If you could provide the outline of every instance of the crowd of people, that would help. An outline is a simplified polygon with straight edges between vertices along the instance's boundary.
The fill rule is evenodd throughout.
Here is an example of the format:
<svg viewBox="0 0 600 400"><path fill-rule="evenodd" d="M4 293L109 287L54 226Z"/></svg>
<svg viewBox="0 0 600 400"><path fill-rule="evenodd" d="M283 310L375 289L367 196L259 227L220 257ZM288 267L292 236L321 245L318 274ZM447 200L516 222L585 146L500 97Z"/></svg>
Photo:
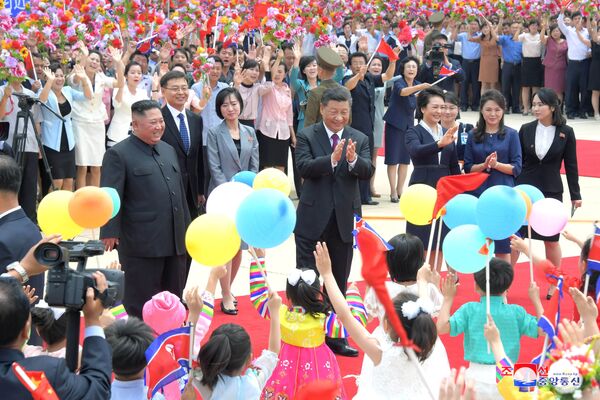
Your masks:
<svg viewBox="0 0 600 400"><path fill-rule="evenodd" d="M199 364L182 391L176 381L152 396L171 399L294 398L303 386L324 378L336 384L335 399L346 399L336 355L355 357L360 353L347 342L348 333L365 355L356 398L426 398L431 390L441 399L449 399L469 381L463 398L502 398L496 382L496 363L513 364L519 360L521 336L537 337L543 310L538 286L533 282L528 292L537 315L505 302L519 254L535 257L520 237L496 241L488 279L484 270L474 274L477 294L485 296L486 279L491 280L491 315L486 315L485 302L466 303L450 315L459 280L451 269L440 282L443 254L435 254L431 268L424 245L434 238L430 252L435 252L448 227L407 224L406 232L391 239L387 260L390 279L387 287L402 325L415 345L419 368L398 343L399 337L375 292L369 287L363 302L357 288L347 286L353 255L353 227L363 205L377 206L382 196L373 185L379 151L383 147L392 204L399 202L406 183L435 186L442 177L487 171L489 178L471 194L478 196L491 186L527 184L537 187L545 197L564 201L560 168L564 164L572 208L581 207L575 133L566 120L600 118L600 34L597 16L583 17L580 12L562 10L558 15L538 20L511 18L500 13L461 22L439 13L410 22L424 32L411 43L403 41L406 26L395 17L364 16L343 21L336 43L316 48L312 34L278 45L263 41L260 34L240 35L237 41L216 42L214 53L189 30L144 53L134 40L103 52L78 44L49 54L30 51L36 78L13 80L0 87L0 119L9 123L7 141L0 141L0 355L1 386L11 399L28 397L10 366L15 360L28 370L44 370L59 398L129 399L146 397L144 353L157 335L193 322L196 332L193 354ZM221 283L221 312L237 315L237 300L231 291L245 245L226 266L212 269L204 292L196 287L184 291L191 263L185 247L185 232L191 221L203 213L210 192L242 171L258 172L273 167L293 176L298 202L295 231L296 269L287 279L287 305L271 290L266 303L270 316L269 346L253 361L249 334L237 324L223 324L207 336L213 313L216 284ZM32 249L42 236L35 224L38 199L54 190L76 190L88 185L115 188L121 200L121 211L99 230L106 251L117 249L126 276L123 303L130 319L113 321L97 298L107 287L103 274L95 273L97 292L88 291L83 309L86 327L78 375L67 370L65 363L66 321L54 309L35 303L44 292L43 267L32 258ZM598 337L598 310L594 300L598 272L594 273L585 294L583 284L568 289L584 325L564 322L560 327L565 343L575 345ZM471 363L456 384L440 334L464 335L465 360ZM39 100L25 134L26 142L12 149L16 132L22 129L20 93ZM549 237L533 232L533 238L545 242L545 258L560 269L562 256L558 235ZM504 117L512 111L533 119L520 127L506 127ZM579 271L584 277L591 244L583 239ZM479 114L475 126L459 120L469 108ZM366 331L367 315L380 321L374 333ZM194 58L204 58L202 74L194 69ZM334 320L345 334L329 329ZM59 243L60 237L42 239ZM590 389L584 396L598 396Z"/></svg>

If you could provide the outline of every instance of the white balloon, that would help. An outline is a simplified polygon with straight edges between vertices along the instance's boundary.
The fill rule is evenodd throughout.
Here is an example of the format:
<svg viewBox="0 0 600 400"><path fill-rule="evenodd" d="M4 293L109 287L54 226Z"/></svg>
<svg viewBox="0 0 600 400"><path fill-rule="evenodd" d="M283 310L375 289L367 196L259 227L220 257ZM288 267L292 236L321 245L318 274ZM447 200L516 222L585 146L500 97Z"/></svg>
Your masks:
<svg viewBox="0 0 600 400"><path fill-rule="evenodd" d="M246 197L250 195L253 191L252 187L240 182L226 182L216 187L211 193L207 201L206 210L208 214L218 213L225 214L235 220L237 211L240 205Z"/></svg>

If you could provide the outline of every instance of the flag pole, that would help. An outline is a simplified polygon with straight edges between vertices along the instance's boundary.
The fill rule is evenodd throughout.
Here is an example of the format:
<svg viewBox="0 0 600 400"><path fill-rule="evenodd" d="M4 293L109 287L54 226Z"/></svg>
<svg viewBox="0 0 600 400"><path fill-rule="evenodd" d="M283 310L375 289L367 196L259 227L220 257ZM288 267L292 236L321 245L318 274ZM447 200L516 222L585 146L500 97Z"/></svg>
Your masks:
<svg viewBox="0 0 600 400"><path fill-rule="evenodd" d="M451 76L453 75L448 75L446 76L445 76L432 83L431 86L434 86L440 83ZM417 95L421 92L421 90L417 92L414 94Z"/></svg>
<svg viewBox="0 0 600 400"><path fill-rule="evenodd" d="M486 241L487 251L485 271L486 283L486 315L491 315L490 291L490 265L489 242L487 238ZM490 345L487 341L487 349L488 355L490 352Z"/></svg>
<svg viewBox="0 0 600 400"><path fill-rule="evenodd" d="M530 282L534 282L533 262L532 249L532 229L530 224L528 222L527 231L528 229L528 234L529 260L530 278Z"/></svg>
<svg viewBox="0 0 600 400"><path fill-rule="evenodd" d="M192 376L191 372L193 368L192 365L193 359L193 355L195 336L195 327L193 323L189 321L190 334L189 355L188 359L189 371L190 369L188 380L192 380Z"/></svg>
<svg viewBox="0 0 600 400"><path fill-rule="evenodd" d="M433 269L437 269L438 258L440 246L441 238L441 234L443 227L443 215L440 215L439 222L439 227L437 236L436 251L434 258L434 264Z"/></svg>
<svg viewBox="0 0 600 400"><path fill-rule="evenodd" d="M433 243L433 239L435 228L437 224L437 219L434 219L431 224L431 228L430 233L427 250L426 263L428 264L430 263L431 253Z"/></svg>
<svg viewBox="0 0 600 400"><path fill-rule="evenodd" d="M216 46L218 29L218 27L219 11L217 8L217 12L215 22L215 27L213 27L213 44L212 48L216 50Z"/></svg>
<svg viewBox="0 0 600 400"><path fill-rule="evenodd" d="M430 387L427 382L423 369L418 360L413 348L409 347L405 348L407 354L409 358L415 365L419 376L429 395L429 398L433 400L435 399L434 395Z"/></svg>
<svg viewBox="0 0 600 400"><path fill-rule="evenodd" d="M34 77L35 81L38 81L38 78L34 63L33 62L32 54L31 51L28 51L28 53L32 67Z"/></svg>

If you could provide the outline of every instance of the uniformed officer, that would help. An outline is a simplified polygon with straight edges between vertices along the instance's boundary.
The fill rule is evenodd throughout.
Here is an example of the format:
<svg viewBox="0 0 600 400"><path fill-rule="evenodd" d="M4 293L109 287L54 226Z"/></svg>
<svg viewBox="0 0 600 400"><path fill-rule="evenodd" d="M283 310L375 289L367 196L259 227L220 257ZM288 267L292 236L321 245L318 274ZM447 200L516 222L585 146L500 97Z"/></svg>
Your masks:
<svg viewBox="0 0 600 400"><path fill-rule="evenodd" d="M334 81L333 77L337 68L343 65L343 61L337 52L328 47L320 47L317 51L318 76L320 80L319 86L309 91L306 106L304 127L314 124L321 121L322 117L320 113L320 108L321 98L326 89L342 86L338 82Z"/></svg>
<svg viewBox="0 0 600 400"><path fill-rule="evenodd" d="M181 297L187 277L186 266L185 232L190 220L181 172L175 150L161 139L165 126L159 104L148 99L132 104L132 123L133 135L112 147L106 152L103 160L101 186L115 188L121 199L121 211L101 229L100 235L107 251L117 248L125 277L125 292L123 302L128 314L141 318L143 304L154 295L162 291L168 291Z"/></svg>

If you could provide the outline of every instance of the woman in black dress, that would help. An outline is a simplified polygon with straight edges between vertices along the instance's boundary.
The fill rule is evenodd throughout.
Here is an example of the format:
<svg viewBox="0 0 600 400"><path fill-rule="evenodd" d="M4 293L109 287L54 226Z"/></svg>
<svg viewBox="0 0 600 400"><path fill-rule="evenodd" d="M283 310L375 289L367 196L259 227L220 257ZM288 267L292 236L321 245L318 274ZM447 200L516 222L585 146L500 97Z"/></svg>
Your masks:
<svg viewBox="0 0 600 400"><path fill-rule="evenodd" d="M47 109L42 106L41 138L51 170L54 187L58 190L73 190L73 180L76 174L75 153L75 138L73 133L71 117L71 105L73 101L92 100L91 82L87 77L83 67L78 64L74 66L73 75L79 77L82 86L83 92L64 85L65 81L65 76L60 64L56 63L44 69L46 83L39 96L40 101L62 117L65 121L62 121Z"/></svg>
<svg viewBox="0 0 600 400"><path fill-rule="evenodd" d="M418 125L409 128L406 133L406 144L414 169L409 181L409 186L415 184L426 184L435 188L439 179L445 176L459 174L460 172L455 143L458 124L445 131L440 124L443 108L445 104L444 93L436 87L432 87L423 90L417 97L417 114L421 117ZM406 232L419 237L422 241L427 248L431 230L431 225L419 226L407 222ZM434 234L431 253L435 252L437 241L437 231L441 228L438 220ZM442 255L440 251L437 258L438 262L437 269L441 268ZM448 231L448 227L442 226L442 241Z"/></svg>

